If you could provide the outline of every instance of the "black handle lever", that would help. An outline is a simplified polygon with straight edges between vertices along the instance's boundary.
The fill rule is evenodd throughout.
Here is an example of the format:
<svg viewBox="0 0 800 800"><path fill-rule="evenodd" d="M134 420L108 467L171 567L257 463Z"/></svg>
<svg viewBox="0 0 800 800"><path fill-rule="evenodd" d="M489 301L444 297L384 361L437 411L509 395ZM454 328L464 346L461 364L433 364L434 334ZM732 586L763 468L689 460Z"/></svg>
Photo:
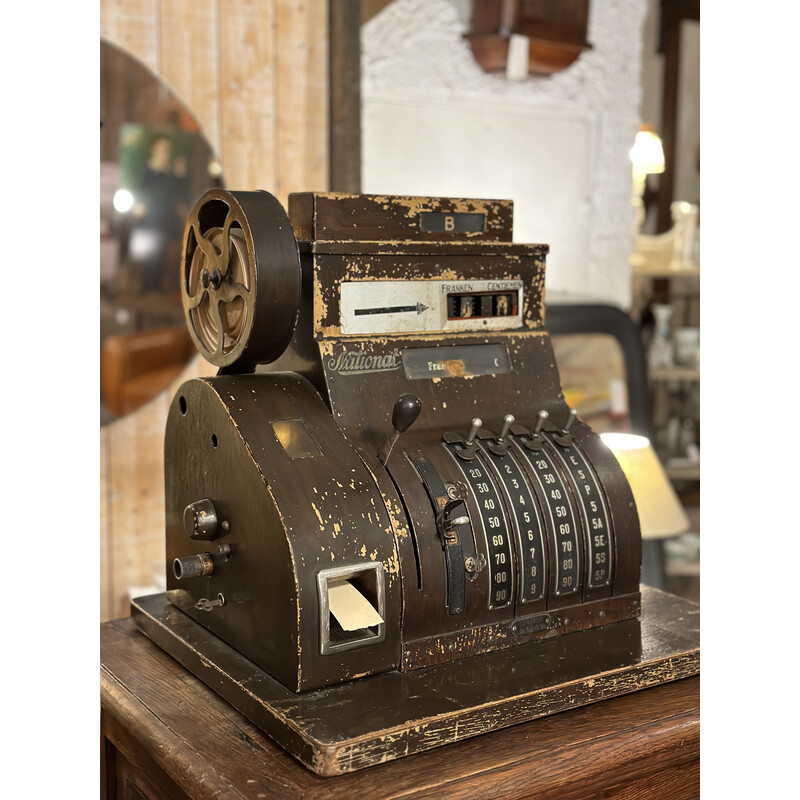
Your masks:
<svg viewBox="0 0 800 800"><path fill-rule="evenodd" d="M382 464L386 466L389 457L396 442L400 435L408 430L418 418L422 408L421 400L415 395L406 393L397 398L393 407L392 418L393 434L385 457Z"/></svg>
<svg viewBox="0 0 800 800"><path fill-rule="evenodd" d="M393 407L392 422L394 430L397 434L402 434L416 421L419 416L422 407L420 399L415 395L407 393L397 398Z"/></svg>

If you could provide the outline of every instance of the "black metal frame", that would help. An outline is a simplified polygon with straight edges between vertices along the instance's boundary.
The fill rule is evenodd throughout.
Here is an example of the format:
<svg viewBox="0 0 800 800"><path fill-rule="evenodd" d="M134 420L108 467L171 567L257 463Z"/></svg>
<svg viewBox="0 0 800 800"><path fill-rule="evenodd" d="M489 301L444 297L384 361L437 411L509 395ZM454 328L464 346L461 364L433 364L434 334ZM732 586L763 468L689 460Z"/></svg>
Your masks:
<svg viewBox="0 0 800 800"><path fill-rule="evenodd" d="M616 306L600 304L558 303L546 306L545 328L552 335L587 334L605 334L614 337L620 345L624 359L627 385L631 432L652 438L652 425L646 359L639 327L626 312Z"/></svg>
<svg viewBox="0 0 800 800"><path fill-rule="evenodd" d="M604 334L612 336L618 341L623 354L629 398L629 416L631 432L646 436L652 440L652 421L646 359L640 328L626 312L616 306L600 304L566 303L555 303L545 307L545 329L552 335L589 334ZM663 539L650 539L642 542L642 583L662 590L665 585L665 573Z"/></svg>

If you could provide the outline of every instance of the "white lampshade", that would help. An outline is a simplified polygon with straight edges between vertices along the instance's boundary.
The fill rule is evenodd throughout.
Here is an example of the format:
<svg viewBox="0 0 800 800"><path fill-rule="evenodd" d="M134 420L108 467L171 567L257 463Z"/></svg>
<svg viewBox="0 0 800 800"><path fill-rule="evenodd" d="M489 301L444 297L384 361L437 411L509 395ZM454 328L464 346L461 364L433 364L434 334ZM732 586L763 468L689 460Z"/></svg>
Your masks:
<svg viewBox="0 0 800 800"><path fill-rule="evenodd" d="M634 144L629 153L630 159L633 166L634 176L643 177L648 174L663 173L665 168L665 158L661 140L650 125L645 124L641 126L636 136Z"/></svg>
<svg viewBox="0 0 800 800"><path fill-rule="evenodd" d="M639 515L642 539L666 538L686 532L690 526L689 520L649 440L643 436L621 433L602 433L600 437L617 459L630 485Z"/></svg>

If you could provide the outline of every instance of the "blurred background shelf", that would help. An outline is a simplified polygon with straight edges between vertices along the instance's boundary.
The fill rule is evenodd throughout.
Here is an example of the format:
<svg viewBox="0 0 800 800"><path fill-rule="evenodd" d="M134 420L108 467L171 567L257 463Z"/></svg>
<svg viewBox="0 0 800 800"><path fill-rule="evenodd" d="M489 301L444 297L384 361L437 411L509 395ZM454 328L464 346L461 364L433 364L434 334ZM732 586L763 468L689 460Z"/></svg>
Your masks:
<svg viewBox="0 0 800 800"><path fill-rule="evenodd" d="M667 463L665 467L665 471L672 481L700 481L700 465L692 466L673 466Z"/></svg>
<svg viewBox="0 0 800 800"><path fill-rule="evenodd" d="M631 262L632 268L632 275L635 277L658 278L663 279L700 278L700 266L684 266L672 268L668 266L655 266L644 264L632 258Z"/></svg>
<svg viewBox="0 0 800 800"><path fill-rule="evenodd" d="M655 382L662 381L700 381L700 372L699 368L680 366L672 366L670 367L663 367L650 370L649 376L651 381Z"/></svg>

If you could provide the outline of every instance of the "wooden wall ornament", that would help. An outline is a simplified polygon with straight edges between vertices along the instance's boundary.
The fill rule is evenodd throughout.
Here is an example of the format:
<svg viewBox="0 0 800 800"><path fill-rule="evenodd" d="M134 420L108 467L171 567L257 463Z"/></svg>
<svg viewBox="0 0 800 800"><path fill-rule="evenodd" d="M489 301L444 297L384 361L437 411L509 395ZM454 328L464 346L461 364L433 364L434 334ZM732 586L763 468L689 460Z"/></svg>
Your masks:
<svg viewBox="0 0 800 800"><path fill-rule="evenodd" d="M507 71L512 37L525 37L528 47L528 75L549 76L565 69L575 62L583 52L592 48L587 39L589 0L474 0L470 32L465 35L476 60L486 72L503 72Z"/></svg>
<svg viewBox="0 0 800 800"><path fill-rule="evenodd" d="M100 34L103 39L129 52L173 88L194 114L222 165L225 182L246 189L269 188L284 204L290 192L311 187L327 190L329 178L328 103L328 3L322 2L298 4L281 0L257 0L246 4L215 0L201 0L188 4L164 0L100 0ZM167 412L176 388L189 378L214 375L217 368L197 356L167 390L135 413L101 428L100 535L102 621L129 614L128 588L149 586L162 570L164 546L164 494L163 443Z"/></svg>

